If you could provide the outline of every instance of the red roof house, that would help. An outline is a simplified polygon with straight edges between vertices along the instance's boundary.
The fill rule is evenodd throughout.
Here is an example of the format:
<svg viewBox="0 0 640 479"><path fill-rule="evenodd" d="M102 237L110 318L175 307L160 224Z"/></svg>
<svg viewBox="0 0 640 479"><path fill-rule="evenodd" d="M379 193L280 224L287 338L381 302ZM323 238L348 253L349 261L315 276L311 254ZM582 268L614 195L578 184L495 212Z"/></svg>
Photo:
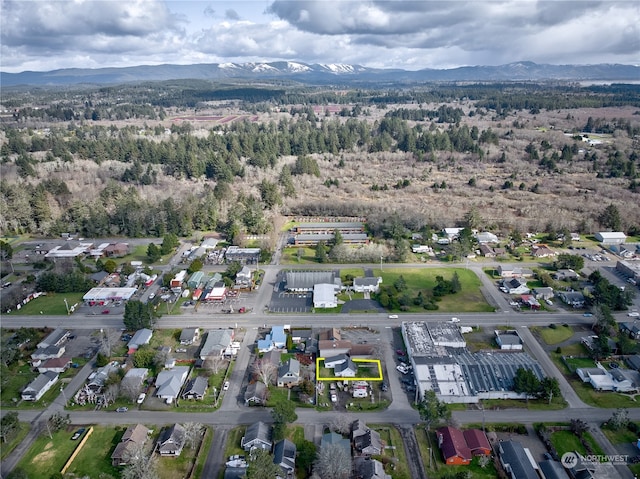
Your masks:
<svg viewBox="0 0 640 479"><path fill-rule="evenodd" d="M483 455L487 456L491 454L491 447L485 433L478 429L471 429L463 431L463 435L466 442L467 446L470 450L472 454L476 456Z"/></svg>
<svg viewBox="0 0 640 479"><path fill-rule="evenodd" d="M446 465L467 465L471 462L472 456L471 451L467 445L464 435L460 430L448 426L437 429L437 433L438 443L443 455Z"/></svg>

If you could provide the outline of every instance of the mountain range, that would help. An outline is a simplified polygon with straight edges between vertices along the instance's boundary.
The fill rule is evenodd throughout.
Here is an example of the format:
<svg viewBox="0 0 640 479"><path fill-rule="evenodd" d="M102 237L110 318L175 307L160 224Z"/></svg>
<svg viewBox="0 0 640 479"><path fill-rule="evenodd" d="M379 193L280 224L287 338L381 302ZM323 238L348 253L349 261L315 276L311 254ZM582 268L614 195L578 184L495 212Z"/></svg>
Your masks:
<svg viewBox="0 0 640 479"><path fill-rule="evenodd" d="M640 66L615 64L575 65L561 65L541 64L525 61L496 66L468 66L449 69L426 69L415 71L396 69L379 69L347 64L308 64L299 62L277 61L279 62L202 64L182 65L166 64L162 65L88 69L72 68L44 72L26 71L18 73L0 72L0 84L4 87L24 85L29 86L57 86L79 84L116 84L132 82L189 79L220 81L232 79L257 80L281 79L307 83L338 84L381 82L390 83L451 82L568 81L606 81L620 83L640 80Z"/></svg>

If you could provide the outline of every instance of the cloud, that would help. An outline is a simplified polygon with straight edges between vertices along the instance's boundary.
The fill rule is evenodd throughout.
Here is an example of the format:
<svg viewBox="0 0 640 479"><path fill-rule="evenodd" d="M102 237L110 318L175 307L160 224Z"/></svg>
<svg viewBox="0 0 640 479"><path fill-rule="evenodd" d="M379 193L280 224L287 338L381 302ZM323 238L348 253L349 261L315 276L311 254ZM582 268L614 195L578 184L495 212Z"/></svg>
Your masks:
<svg viewBox="0 0 640 479"><path fill-rule="evenodd" d="M464 65L495 64L526 60L542 63L636 63L640 49L640 4L631 1L535 0L438 1L318 0L272 0L266 10L264 2L235 2L218 0L207 3L142 0L111 1L99 0L31 1L21 0L1 0L0 41L3 70L46 69L74 66L92 67L163 63L228 62L288 60L312 63L355 63L371 67L420 68L440 68Z"/></svg>

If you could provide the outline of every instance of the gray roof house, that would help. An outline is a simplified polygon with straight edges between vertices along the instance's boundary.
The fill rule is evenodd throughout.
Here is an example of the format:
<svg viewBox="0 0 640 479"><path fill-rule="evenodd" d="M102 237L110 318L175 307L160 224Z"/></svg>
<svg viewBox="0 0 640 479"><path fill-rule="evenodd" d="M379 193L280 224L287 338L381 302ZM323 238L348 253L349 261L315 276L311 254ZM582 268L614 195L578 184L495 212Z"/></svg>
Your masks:
<svg viewBox="0 0 640 479"><path fill-rule="evenodd" d="M180 337L180 345L190 345L197 341L199 337L199 328L186 328L182 330Z"/></svg>
<svg viewBox="0 0 640 479"><path fill-rule="evenodd" d="M167 402L171 402L176 398L177 398L184 383L189 374L190 367L186 366L178 366L172 369L161 371L156 378L156 396L166 400Z"/></svg>
<svg viewBox="0 0 640 479"><path fill-rule="evenodd" d="M383 464L381 462L366 456L362 456L354 458L353 465L354 473L352 477L354 479L391 479L392 476L385 473Z"/></svg>
<svg viewBox="0 0 640 479"><path fill-rule="evenodd" d="M259 381L257 381L248 385L244 395L245 405L264 405L266 401L267 397L268 390L265 384Z"/></svg>
<svg viewBox="0 0 640 479"><path fill-rule="evenodd" d="M39 375L24 388L21 394L22 399L26 401L38 401L58 380L58 373L49 371Z"/></svg>
<svg viewBox="0 0 640 479"><path fill-rule="evenodd" d="M175 457L180 455L184 446L185 438L185 430L183 426L177 423L162 432L158 440L157 449L161 456L173 456Z"/></svg>
<svg viewBox="0 0 640 479"><path fill-rule="evenodd" d="M57 328L47 336L47 337L37 344L37 348L46 348L50 346L61 346L66 340L69 337L70 333L69 331L63 328Z"/></svg>
<svg viewBox="0 0 640 479"><path fill-rule="evenodd" d="M148 375L148 368L130 368L127 372L122 380L122 384L130 385L134 388L140 388Z"/></svg>
<svg viewBox="0 0 640 479"><path fill-rule="evenodd" d="M277 385L279 387L292 387L296 385L300 382L300 362L294 358L290 358L288 361L283 364L278 368Z"/></svg>
<svg viewBox="0 0 640 479"><path fill-rule="evenodd" d="M544 475L545 479L569 479L569 476L564 467L560 462L551 460L547 460L539 462L540 469Z"/></svg>
<svg viewBox="0 0 640 479"><path fill-rule="evenodd" d="M118 362L113 361L99 369L94 373L89 376L89 381L87 386L91 391L95 392L99 392L102 388L111 373L117 372L120 366Z"/></svg>
<svg viewBox="0 0 640 479"><path fill-rule="evenodd" d="M539 476L531 463L527 454L521 443L511 440L507 441L501 441L498 448L500 461L506 474L512 479L539 479Z"/></svg>
<svg viewBox="0 0 640 479"><path fill-rule="evenodd" d="M342 363L335 365L334 370L334 375L337 377L355 377L357 372L357 367L353 361L349 356L346 361Z"/></svg>
<svg viewBox="0 0 640 479"><path fill-rule="evenodd" d="M191 378L186 384L182 394L182 399L191 399L202 400L206 393L208 386L208 381L206 377L200 376L196 376L195 378Z"/></svg>
<svg viewBox="0 0 640 479"><path fill-rule="evenodd" d="M339 446L343 450L344 450L347 456L351 456L351 444L349 440L341 435L332 431L322 435L320 448L326 447L330 445L335 445Z"/></svg>
<svg viewBox="0 0 640 479"><path fill-rule="evenodd" d="M352 438L354 449L362 454L369 455L381 454L383 446L379 433L368 428L364 422L358 419L352 423L351 432L352 430Z"/></svg>
<svg viewBox="0 0 640 479"><path fill-rule="evenodd" d="M138 349L142 345L148 344L153 334L152 330L144 328L135 332L131 340L129 341L128 346L129 349Z"/></svg>
<svg viewBox="0 0 640 479"><path fill-rule="evenodd" d="M244 436L241 441L241 447L246 451L250 451L255 448L260 448L267 451L270 451L272 447L272 431L270 426L263 422L260 421L248 426Z"/></svg>
<svg viewBox="0 0 640 479"><path fill-rule="evenodd" d="M132 458L134 458L139 445L145 443L151 430L140 424L137 425L128 427L111 456L112 464L115 467L127 465Z"/></svg>
<svg viewBox="0 0 640 479"><path fill-rule="evenodd" d="M41 360L45 360L54 358L58 358L64 355L66 348L64 345L57 346L52 344L48 346L36 349L31 355L31 358L36 361Z"/></svg>
<svg viewBox="0 0 640 479"><path fill-rule="evenodd" d="M273 462L281 468L287 477L292 476L295 469L295 463L297 451L295 444L285 438L274 445L274 457Z"/></svg>
<svg viewBox="0 0 640 479"><path fill-rule="evenodd" d="M208 330L207 337L200 351L200 358L204 360L209 356L222 356L231 345L233 339L234 333L232 329L218 329L214 330Z"/></svg>

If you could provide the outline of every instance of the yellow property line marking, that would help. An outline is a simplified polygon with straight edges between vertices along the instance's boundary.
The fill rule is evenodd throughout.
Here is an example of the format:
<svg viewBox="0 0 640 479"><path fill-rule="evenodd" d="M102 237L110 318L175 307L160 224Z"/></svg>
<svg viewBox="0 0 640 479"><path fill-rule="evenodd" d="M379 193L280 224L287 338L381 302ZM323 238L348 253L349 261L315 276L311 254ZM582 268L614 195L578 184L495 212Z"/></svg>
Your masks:
<svg viewBox="0 0 640 479"><path fill-rule="evenodd" d="M353 359L352 361L355 363L365 363L374 364L377 366L378 376L372 377L338 377L334 376L330 377L320 377L320 360L324 363L325 357L316 357L316 381L333 381L337 380L348 381L379 381L383 380L383 376L381 364L381 360L375 359Z"/></svg>

